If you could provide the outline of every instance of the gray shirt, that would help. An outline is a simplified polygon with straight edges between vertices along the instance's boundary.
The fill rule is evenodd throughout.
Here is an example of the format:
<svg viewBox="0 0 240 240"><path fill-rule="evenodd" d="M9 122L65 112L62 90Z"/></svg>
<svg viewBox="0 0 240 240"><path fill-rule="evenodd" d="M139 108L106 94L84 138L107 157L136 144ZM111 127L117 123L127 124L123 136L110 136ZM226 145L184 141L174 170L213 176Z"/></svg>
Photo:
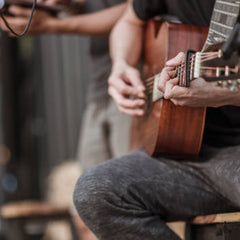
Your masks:
<svg viewBox="0 0 240 240"><path fill-rule="evenodd" d="M101 100L108 99L108 95L107 91L108 87L107 81L110 73L111 67L111 62L109 54L109 36L107 35L105 36L98 36L90 37L90 47L89 52L90 50L91 70L91 75L92 77L88 97L88 101L97 101ZM126 2L125 0L86 0L86 4L85 11L89 13L94 12L108 8L113 6L119 4Z"/></svg>

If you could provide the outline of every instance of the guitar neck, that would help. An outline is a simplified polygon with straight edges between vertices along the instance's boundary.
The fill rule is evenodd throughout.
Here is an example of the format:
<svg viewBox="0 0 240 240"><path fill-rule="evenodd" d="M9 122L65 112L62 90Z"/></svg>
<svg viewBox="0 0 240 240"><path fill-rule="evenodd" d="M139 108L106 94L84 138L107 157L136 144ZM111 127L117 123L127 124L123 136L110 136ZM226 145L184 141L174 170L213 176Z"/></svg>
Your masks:
<svg viewBox="0 0 240 240"><path fill-rule="evenodd" d="M238 0L216 0L216 1L213 12L210 26L208 36L203 49L205 51L209 46L218 42L222 42L227 40L231 33L234 25L239 14L240 1Z"/></svg>
<svg viewBox="0 0 240 240"><path fill-rule="evenodd" d="M190 55L186 54L186 58L184 62L180 64L177 68L177 76L179 79L179 85L185 87L189 87L191 81L197 78L203 78L207 81L213 82L229 81L228 84L234 85L239 87L240 70L239 61L239 56L236 52L228 59L224 59L222 51L221 50L210 52L197 52Z"/></svg>

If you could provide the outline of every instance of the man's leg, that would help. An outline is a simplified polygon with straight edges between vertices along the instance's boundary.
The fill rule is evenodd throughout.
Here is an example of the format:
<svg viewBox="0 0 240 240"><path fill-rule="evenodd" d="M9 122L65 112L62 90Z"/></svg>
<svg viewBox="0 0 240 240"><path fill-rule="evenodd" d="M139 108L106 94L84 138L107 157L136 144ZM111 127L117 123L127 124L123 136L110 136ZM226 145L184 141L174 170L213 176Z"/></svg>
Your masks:
<svg viewBox="0 0 240 240"><path fill-rule="evenodd" d="M216 189L219 192L233 203L240 208L240 145L228 147L222 148L204 147L202 152L197 162L187 163L188 164L199 169L213 184ZM208 159L205 157L208 156Z"/></svg>
<svg viewBox="0 0 240 240"><path fill-rule="evenodd" d="M158 161L149 157L144 152L136 151L128 155L119 159L112 160L91 169L81 176L75 188L74 195L75 206L83 220L87 224L100 240L157 240L161 239L168 240L180 240L165 224L166 221L186 220L194 216L213 213L232 211L237 210L220 193L216 191L212 185L196 168L177 162L164 160Z"/></svg>
<svg viewBox="0 0 240 240"><path fill-rule="evenodd" d="M79 159L82 170L84 171L92 167L104 162L112 157L111 152L108 145L109 138L108 140L109 133L106 124L105 116L107 113L106 109L108 105L108 101L104 101L100 102L93 102L88 105L84 115L83 123L82 123L80 139L77 154L77 159Z"/></svg>
<svg viewBox="0 0 240 240"><path fill-rule="evenodd" d="M110 125L110 137L109 142L111 150L112 156L112 158L117 158L127 154L129 151L131 128L131 116L121 113L117 108L116 104L112 98L109 103L108 112L108 121Z"/></svg>
<svg viewBox="0 0 240 240"><path fill-rule="evenodd" d="M107 146L108 140L108 135L105 131L105 125L104 127L105 120L106 110L105 110L108 103L103 102L97 103L93 102L88 105L84 115L83 123L82 123L80 139L78 149L77 157L80 161L81 169L84 171L98 164L103 162L107 159L111 158L111 153L109 147ZM72 210L72 218L78 232L79 238L82 240L96 240L96 238L92 232L88 229L80 218L76 210ZM86 203L84 207L88 206Z"/></svg>

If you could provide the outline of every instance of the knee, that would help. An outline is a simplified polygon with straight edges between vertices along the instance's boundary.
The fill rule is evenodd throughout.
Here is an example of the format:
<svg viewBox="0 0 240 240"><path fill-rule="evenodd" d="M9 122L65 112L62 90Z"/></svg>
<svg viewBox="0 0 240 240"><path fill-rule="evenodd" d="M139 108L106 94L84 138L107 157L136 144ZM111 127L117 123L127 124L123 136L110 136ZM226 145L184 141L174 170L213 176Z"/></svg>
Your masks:
<svg viewBox="0 0 240 240"><path fill-rule="evenodd" d="M134 186L135 178L133 172L137 165L138 165L138 161L135 155L128 155L128 156L117 159L110 160L91 169L85 172L78 180L76 184L73 196L74 203L80 217L89 225L94 222L107 212L113 212L114 207L122 207L125 198L127 198L126 202L134 200L128 198L129 191L131 191L131 186Z"/></svg>
<svg viewBox="0 0 240 240"><path fill-rule="evenodd" d="M93 203L97 197L96 195L97 191L97 187L96 174L94 174L94 170L89 170L80 176L75 186L75 188L73 194L73 198L74 204L80 216L82 215L82 213L86 212L88 208L91 208L91 203Z"/></svg>
<svg viewBox="0 0 240 240"><path fill-rule="evenodd" d="M91 169L87 171L82 175L80 177L77 182L74 190L73 197L74 204L81 218L86 222L98 217L98 215L101 215L104 208L105 199L108 199L112 188L111 177L112 176L105 172L105 167L100 165Z"/></svg>

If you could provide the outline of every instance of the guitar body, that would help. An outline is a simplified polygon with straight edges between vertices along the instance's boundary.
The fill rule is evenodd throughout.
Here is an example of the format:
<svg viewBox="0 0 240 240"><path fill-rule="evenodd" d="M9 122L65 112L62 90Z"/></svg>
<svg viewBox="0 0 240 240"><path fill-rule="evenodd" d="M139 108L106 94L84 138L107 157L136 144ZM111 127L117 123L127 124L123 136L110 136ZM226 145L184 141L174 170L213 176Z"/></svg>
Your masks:
<svg viewBox="0 0 240 240"><path fill-rule="evenodd" d="M206 108L195 108L175 106L171 101L161 99L153 102L150 95L146 107L146 114L142 117L134 117L132 125L131 149L141 148L145 148L148 154L155 157L160 156L170 157L175 159L190 160L196 159L200 150L204 128ZM201 50L207 35L207 28L162 22L150 21L146 29L145 46L145 50L144 75L148 77L152 76L161 71L167 60L173 58L180 52L184 52L188 49Z"/></svg>

